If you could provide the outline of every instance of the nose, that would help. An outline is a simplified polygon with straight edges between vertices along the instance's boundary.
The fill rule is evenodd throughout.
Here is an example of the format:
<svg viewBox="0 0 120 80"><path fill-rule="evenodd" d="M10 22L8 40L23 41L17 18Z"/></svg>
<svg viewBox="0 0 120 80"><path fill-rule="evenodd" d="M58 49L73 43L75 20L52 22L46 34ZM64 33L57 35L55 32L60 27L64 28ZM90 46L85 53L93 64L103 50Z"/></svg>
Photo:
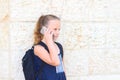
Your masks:
<svg viewBox="0 0 120 80"><path fill-rule="evenodd" d="M59 35L60 31L58 29L56 32L57 37Z"/></svg>

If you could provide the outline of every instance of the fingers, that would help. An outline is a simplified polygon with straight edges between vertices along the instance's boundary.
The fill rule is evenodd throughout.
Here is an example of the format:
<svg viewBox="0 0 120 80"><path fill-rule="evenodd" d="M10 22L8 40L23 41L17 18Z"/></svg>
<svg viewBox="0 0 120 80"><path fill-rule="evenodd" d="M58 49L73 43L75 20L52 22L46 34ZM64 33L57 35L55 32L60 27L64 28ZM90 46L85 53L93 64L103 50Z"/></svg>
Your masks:
<svg viewBox="0 0 120 80"><path fill-rule="evenodd" d="M53 41L53 32L49 29L47 29L44 36L46 41L49 41L47 42L52 41Z"/></svg>
<svg viewBox="0 0 120 80"><path fill-rule="evenodd" d="M53 34L53 32L51 30L47 29L46 32L48 34L54 35Z"/></svg>

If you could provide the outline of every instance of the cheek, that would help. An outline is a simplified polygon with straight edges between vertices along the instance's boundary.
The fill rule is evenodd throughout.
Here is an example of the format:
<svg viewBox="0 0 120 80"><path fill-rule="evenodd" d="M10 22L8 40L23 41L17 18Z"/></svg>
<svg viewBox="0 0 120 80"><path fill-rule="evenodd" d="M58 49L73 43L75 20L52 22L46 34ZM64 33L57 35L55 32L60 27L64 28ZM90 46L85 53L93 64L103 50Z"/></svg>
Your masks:
<svg viewBox="0 0 120 80"><path fill-rule="evenodd" d="M57 31L55 31L53 32L56 37L58 35Z"/></svg>
<svg viewBox="0 0 120 80"><path fill-rule="evenodd" d="M57 32L54 32L54 35L57 35Z"/></svg>

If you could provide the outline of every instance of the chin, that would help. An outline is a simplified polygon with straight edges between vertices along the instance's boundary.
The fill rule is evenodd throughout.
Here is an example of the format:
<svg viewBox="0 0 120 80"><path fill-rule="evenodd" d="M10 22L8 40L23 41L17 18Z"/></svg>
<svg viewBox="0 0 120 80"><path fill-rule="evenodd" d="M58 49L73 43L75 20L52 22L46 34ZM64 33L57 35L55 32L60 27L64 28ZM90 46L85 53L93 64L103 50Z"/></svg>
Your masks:
<svg viewBox="0 0 120 80"><path fill-rule="evenodd" d="M54 37L54 41L56 41L58 37Z"/></svg>

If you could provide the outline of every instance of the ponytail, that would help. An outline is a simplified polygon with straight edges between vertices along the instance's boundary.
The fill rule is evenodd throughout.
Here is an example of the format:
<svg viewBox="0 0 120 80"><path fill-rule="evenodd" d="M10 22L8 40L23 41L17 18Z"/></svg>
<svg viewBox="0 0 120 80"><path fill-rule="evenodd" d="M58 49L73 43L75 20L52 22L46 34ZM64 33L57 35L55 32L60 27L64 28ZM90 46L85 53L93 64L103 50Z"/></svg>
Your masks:
<svg viewBox="0 0 120 80"><path fill-rule="evenodd" d="M43 25L44 15L42 15L38 20L36 24L36 27L34 31L34 45L39 43L43 38L43 34L40 33L40 31Z"/></svg>

